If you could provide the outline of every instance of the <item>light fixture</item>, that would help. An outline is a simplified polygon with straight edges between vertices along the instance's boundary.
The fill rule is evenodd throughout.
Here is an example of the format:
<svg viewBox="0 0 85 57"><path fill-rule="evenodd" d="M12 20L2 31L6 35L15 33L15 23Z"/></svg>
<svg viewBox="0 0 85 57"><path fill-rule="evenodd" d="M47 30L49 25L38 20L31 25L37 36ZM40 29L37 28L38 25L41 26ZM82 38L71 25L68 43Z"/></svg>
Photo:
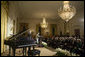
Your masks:
<svg viewBox="0 0 85 57"><path fill-rule="evenodd" d="M76 10L75 7L71 6L69 3L69 1L64 1L63 4L64 4L63 7L62 6L59 10L58 8L58 13L61 18L67 22L76 14Z"/></svg>
<svg viewBox="0 0 85 57"><path fill-rule="evenodd" d="M43 22L41 24L42 29L43 28L47 28L48 24L46 21L45 17L43 17Z"/></svg>
<svg viewBox="0 0 85 57"><path fill-rule="evenodd" d="M70 19L72 19L72 17L76 14L76 10L75 7L71 6L69 3L69 1L64 1L63 4L64 4L63 7L62 6L59 10L58 8L58 13L60 17L64 20L65 20L65 24L64 22L65 28L64 26L65 32L64 31L65 35L69 30L67 28L67 24Z"/></svg>

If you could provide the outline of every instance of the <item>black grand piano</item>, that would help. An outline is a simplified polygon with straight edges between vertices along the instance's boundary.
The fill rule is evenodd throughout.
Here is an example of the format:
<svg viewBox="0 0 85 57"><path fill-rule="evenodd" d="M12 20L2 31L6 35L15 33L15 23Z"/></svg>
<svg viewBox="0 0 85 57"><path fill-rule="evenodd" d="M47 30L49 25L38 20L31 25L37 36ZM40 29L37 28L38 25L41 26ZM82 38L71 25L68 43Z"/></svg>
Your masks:
<svg viewBox="0 0 85 57"><path fill-rule="evenodd" d="M9 57L11 52L11 47L13 50L13 56L15 56L15 53L16 49L21 48L23 48L23 55L27 56L26 55L26 49L27 47L29 52L30 50L30 49L32 46L34 50L34 46L38 45L36 44L34 39L32 39L30 32L29 34L29 30L30 29L26 30L15 35L14 35L10 38L4 40L4 44L9 46ZM28 31L28 36L26 37L22 35L25 33L27 33ZM28 57L30 55L28 52Z"/></svg>

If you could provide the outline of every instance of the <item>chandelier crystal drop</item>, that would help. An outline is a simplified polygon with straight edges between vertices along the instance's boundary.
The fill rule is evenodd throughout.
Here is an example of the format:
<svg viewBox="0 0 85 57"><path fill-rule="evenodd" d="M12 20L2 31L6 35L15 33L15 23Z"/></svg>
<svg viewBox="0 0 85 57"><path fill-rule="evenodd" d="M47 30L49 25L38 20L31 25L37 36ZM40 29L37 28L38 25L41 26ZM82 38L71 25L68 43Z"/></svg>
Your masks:
<svg viewBox="0 0 85 57"><path fill-rule="evenodd" d="M63 7L62 6L59 10L58 8L58 13L61 18L67 22L71 19L72 19L72 17L76 14L76 10L75 7L71 6L69 3L69 1L64 1L63 4L64 4Z"/></svg>
<svg viewBox="0 0 85 57"><path fill-rule="evenodd" d="M42 29L43 28L47 28L48 24L46 21L45 17L43 17L43 22L41 24Z"/></svg>

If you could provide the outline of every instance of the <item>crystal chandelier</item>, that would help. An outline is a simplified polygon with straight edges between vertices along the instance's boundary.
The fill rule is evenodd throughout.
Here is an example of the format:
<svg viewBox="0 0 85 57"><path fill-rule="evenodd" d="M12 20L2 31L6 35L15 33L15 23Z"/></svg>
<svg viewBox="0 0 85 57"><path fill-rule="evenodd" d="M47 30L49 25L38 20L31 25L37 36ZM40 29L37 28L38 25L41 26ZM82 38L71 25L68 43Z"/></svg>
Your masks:
<svg viewBox="0 0 85 57"><path fill-rule="evenodd" d="M43 22L41 24L42 29L43 28L47 28L48 24L47 22L46 24L46 20L44 16L43 18Z"/></svg>
<svg viewBox="0 0 85 57"><path fill-rule="evenodd" d="M58 8L58 13L61 18L67 22L76 14L76 10L75 7L71 6L69 3L69 1L64 1L64 3L63 8L62 6L59 10Z"/></svg>

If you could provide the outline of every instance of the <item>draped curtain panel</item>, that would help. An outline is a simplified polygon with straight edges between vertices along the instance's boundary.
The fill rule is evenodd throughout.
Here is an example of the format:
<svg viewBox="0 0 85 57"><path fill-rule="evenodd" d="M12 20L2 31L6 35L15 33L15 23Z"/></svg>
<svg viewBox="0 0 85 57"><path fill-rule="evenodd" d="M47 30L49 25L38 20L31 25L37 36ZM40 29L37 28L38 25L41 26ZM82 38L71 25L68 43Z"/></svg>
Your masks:
<svg viewBox="0 0 85 57"><path fill-rule="evenodd" d="M57 24L50 24L50 36L54 36L57 35Z"/></svg>
<svg viewBox="0 0 85 57"><path fill-rule="evenodd" d="M6 46L4 44L4 40L7 36L7 24L8 12L8 2L4 1L5 2L1 1L1 53L5 51L6 50Z"/></svg>
<svg viewBox="0 0 85 57"><path fill-rule="evenodd" d="M29 25L30 24L26 23L19 23L19 32L23 32L29 28L28 24ZM28 34L28 33L27 31L24 35L23 33L23 36L27 36Z"/></svg>
<svg viewBox="0 0 85 57"><path fill-rule="evenodd" d="M20 27L19 30L20 32L28 29L29 27L28 28L28 23L20 23Z"/></svg>

